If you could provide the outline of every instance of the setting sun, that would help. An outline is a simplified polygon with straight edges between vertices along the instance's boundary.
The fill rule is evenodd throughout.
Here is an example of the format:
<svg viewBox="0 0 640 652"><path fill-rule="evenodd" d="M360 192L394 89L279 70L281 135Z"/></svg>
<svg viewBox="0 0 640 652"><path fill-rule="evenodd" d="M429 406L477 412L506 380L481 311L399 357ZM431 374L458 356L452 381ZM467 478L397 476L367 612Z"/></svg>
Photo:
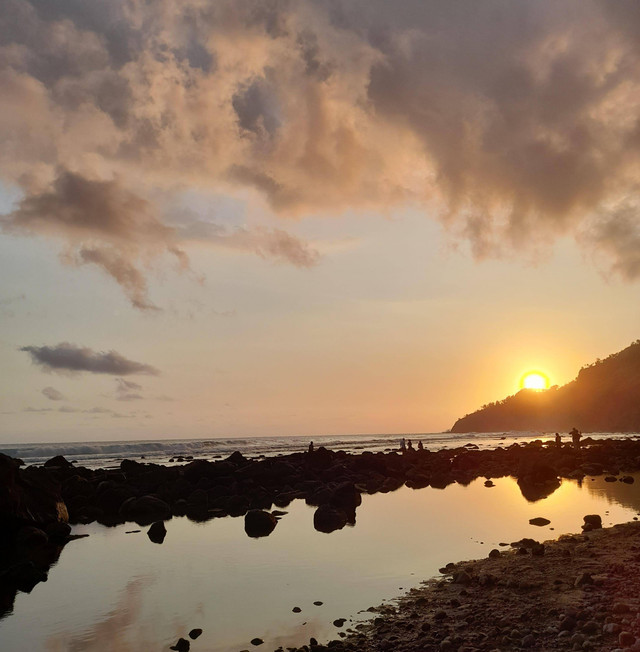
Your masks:
<svg viewBox="0 0 640 652"><path fill-rule="evenodd" d="M532 371L524 374L521 379L520 384L522 388L526 389L543 390L549 388L549 378L541 372L537 371Z"/></svg>

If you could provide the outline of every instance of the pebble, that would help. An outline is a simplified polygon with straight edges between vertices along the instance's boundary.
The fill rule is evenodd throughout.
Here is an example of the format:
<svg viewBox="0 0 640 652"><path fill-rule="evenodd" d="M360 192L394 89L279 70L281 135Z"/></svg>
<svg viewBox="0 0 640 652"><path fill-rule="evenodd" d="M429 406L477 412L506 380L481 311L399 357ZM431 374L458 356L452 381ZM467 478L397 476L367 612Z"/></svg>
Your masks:
<svg viewBox="0 0 640 652"><path fill-rule="evenodd" d="M251 642L252 645L257 646L261 645L265 642L261 639L256 637L257 638L252 639Z"/></svg>
<svg viewBox="0 0 640 652"><path fill-rule="evenodd" d="M300 613L301 612L301 608L297 606L292 609L292 612L296 613Z"/></svg>

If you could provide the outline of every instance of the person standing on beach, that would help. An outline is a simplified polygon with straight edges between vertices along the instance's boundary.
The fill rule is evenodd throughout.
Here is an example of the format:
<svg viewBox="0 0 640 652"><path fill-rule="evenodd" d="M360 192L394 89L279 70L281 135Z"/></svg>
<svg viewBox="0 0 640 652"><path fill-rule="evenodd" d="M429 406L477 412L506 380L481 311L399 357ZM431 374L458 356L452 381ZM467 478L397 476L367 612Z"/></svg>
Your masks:
<svg viewBox="0 0 640 652"><path fill-rule="evenodd" d="M308 448L308 453L311 454L314 452L314 446L313 441L311 441Z"/></svg>
<svg viewBox="0 0 640 652"><path fill-rule="evenodd" d="M401 440L400 445L400 450L403 452L407 451L406 450L406 446L405 439L404 436Z"/></svg>
<svg viewBox="0 0 640 652"><path fill-rule="evenodd" d="M556 432L555 435L555 441L556 447L560 448L562 444L561 441L561 436L560 434Z"/></svg>
<svg viewBox="0 0 640 652"><path fill-rule="evenodd" d="M424 450L424 448L423 444L421 440L419 440L418 443L417 447L420 451Z"/></svg>
<svg viewBox="0 0 640 652"><path fill-rule="evenodd" d="M580 443L581 433L579 430L574 427L570 432L569 434L571 435L573 444L576 449L580 447Z"/></svg>

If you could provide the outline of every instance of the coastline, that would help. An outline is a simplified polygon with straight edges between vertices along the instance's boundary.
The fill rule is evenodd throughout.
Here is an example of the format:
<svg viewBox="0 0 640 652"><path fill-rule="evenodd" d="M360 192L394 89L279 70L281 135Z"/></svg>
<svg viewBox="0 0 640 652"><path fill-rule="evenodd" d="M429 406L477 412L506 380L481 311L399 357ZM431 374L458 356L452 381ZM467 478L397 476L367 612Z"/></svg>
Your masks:
<svg viewBox="0 0 640 652"><path fill-rule="evenodd" d="M10 610L17 591L26 592L46 579L46 573L72 535L70 526L63 524L67 510L70 523L96 522L111 525L133 521L141 525L153 525L147 536L154 543L162 543L163 533L156 540L150 532L180 513L197 522L228 516L244 517L244 532L251 538L269 536L279 521L278 509L299 498L315 509L313 527L322 532L332 532L354 523L362 494L389 493L400 487L442 489L453 483L464 486L476 478L513 476L523 497L530 502L546 497L560 487L559 476L578 480L587 475L605 475L607 482L633 483L631 475L640 465L640 442L631 439L588 441L581 448L548 446L539 441L482 451L470 445L448 450L353 454L323 449L262 460L248 460L238 453L219 461L196 460L174 467L125 460L118 469L85 470L58 456L41 467L19 468L15 460L1 456L5 471L0 489L2 523L14 523L13 537L4 542L7 551L0 573L3 612ZM593 540L609 541L606 529L546 544L541 555L541 547L525 542L519 555L501 548L495 558L455 564L441 577L399 599L399 608L381 607L371 623L354 625L355 631L344 630L344 638L325 645L310 644L307 649L419 652L426 650L458 650L557 649L576 645L583 634L579 649L612 649L614 632L602 631L608 617L616 616L605 604L590 620L576 624L563 635L557 626L560 606L575 609L575 588L594 596L605 569L580 570L584 564L604 554L593 546ZM639 570L619 545L606 553L610 565L620 563L633 573ZM583 587L574 587L578 572L590 572L594 581ZM540 585L535 570L559 581L551 586ZM625 623L621 617L619 625L635 637L635 620ZM543 623L544 627L522 626L522 618ZM546 608L534 613L531 601ZM487 497L495 495L487 478ZM512 602L519 602L521 611L512 609ZM496 612L504 622L495 625ZM583 515L576 513L576 529ZM491 621L499 630L486 627Z"/></svg>
<svg viewBox="0 0 640 652"><path fill-rule="evenodd" d="M640 651L640 584L634 579L640 576L640 523L634 521L604 529L595 529L580 535L567 535L536 545L530 540L512 544L508 551L492 551L488 558L450 564L442 576L428 581L397 599L397 606L384 605L374 609L373 619L347 632L346 637L328 643L297 648L295 652L355 651L362 652L444 652L505 651L526 649L545 651L564 649Z"/></svg>

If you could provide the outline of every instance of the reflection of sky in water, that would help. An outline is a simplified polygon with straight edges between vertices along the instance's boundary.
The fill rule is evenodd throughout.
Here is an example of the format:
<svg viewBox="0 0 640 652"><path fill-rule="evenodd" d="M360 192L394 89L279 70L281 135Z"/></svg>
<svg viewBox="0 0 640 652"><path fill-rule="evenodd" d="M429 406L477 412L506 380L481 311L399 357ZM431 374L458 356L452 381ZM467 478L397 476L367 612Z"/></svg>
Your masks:
<svg viewBox="0 0 640 652"><path fill-rule="evenodd" d="M109 529L94 525L75 528L92 536L67 545L48 582L36 586L31 595L17 595L14 613L0 623L0 647L13 652L42 650L62 652L165 650L193 627L201 627L205 633L191 645L194 651L224 652L250 648L250 640L257 635L265 640L265 649L305 643L312 636L323 639L337 635L331 621L339 617L357 616L357 612L391 598L433 574L447 562L486 556L500 542L510 542L527 536L543 540L567 532L579 532L583 514L600 513L605 524L631 520L640 505L640 490L637 486L586 479L582 491L575 481L566 481L550 497L535 503L526 502L512 478L503 478L488 490L480 478L467 487L453 485L444 490L403 488L394 493L365 496L357 515L357 526L327 535L313 531L313 509L296 500L269 537L255 540L244 535L242 518L224 518L197 525L179 517L167 523L167 536L163 545L151 544L145 533L125 534L132 524ZM538 515L552 520L549 526L537 528L527 522ZM303 612L294 615L292 607L299 606ZM323 606L313 606L315 600L323 601Z"/></svg>

